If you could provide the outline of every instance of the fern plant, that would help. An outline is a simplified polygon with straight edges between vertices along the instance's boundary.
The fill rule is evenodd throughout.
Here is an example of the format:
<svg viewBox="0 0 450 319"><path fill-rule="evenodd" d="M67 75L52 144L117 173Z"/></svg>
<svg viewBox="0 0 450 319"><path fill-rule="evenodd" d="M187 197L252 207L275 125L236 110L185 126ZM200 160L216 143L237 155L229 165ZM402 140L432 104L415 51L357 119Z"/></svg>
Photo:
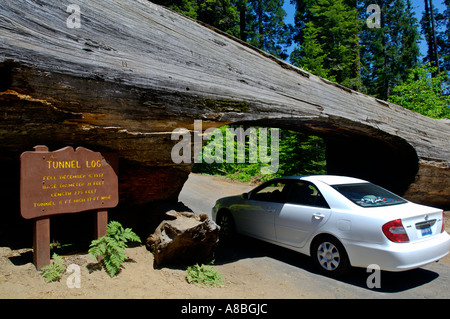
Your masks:
<svg viewBox="0 0 450 319"><path fill-rule="evenodd" d="M98 257L102 257L102 263L107 273L113 278L120 270L122 266L122 263L128 259L125 253L125 249L128 241L132 241L141 242L140 238L129 228L124 229L120 223L116 221L111 221L107 226L107 233L103 236L91 242L89 252L92 258L96 261Z"/></svg>
<svg viewBox="0 0 450 319"><path fill-rule="evenodd" d="M52 282L55 281L59 281L61 278L66 269L65 264L63 258L58 255L55 252L52 256L52 262L48 265L41 268L43 272L42 274L46 283Z"/></svg>
<svg viewBox="0 0 450 319"><path fill-rule="evenodd" d="M200 267L197 263L196 265L187 268L187 273L186 278L189 283L211 287L223 287L224 285L223 280L223 276L211 265L206 265L202 264Z"/></svg>

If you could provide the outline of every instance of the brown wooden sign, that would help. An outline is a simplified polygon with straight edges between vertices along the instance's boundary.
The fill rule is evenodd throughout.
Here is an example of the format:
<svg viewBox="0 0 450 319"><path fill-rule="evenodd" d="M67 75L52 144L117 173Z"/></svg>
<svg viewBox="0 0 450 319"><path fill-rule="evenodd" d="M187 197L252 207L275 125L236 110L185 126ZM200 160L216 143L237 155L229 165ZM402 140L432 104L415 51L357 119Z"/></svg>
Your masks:
<svg viewBox="0 0 450 319"><path fill-rule="evenodd" d="M107 208L115 207L118 203L118 179L117 174L113 168L100 153L79 147L74 151L72 147L66 147L50 153L45 145L34 146L35 152L23 152L20 157L21 164L20 173L20 194L21 216L27 219L33 219L33 243L34 249L33 262L38 269L50 263L50 215L81 212L81 211L96 210L94 235L97 239L106 233L108 219Z"/></svg>
<svg viewBox="0 0 450 319"><path fill-rule="evenodd" d="M90 210L95 210L115 207L118 203L118 179L114 170L98 152L94 152L80 146L74 151L72 147L66 147L50 153L45 146L38 146L34 152L25 152L21 154L20 197L21 215L28 219L57 214L72 213Z"/></svg>

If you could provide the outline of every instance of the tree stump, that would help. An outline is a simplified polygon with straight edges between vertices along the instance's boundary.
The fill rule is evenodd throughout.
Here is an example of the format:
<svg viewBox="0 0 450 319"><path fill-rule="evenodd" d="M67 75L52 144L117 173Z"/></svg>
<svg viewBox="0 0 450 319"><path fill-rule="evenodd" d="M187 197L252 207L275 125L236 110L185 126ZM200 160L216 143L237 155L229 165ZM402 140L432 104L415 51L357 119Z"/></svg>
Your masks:
<svg viewBox="0 0 450 319"><path fill-rule="evenodd" d="M198 217L193 213L187 212L176 212L172 210L165 214L175 219L162 221L153 234L149 236L146 242L146 246L154 255L155 265L159 267L165 265L189 265L207 263L211 261L214 255L214 251L218 243L219 230L219 226L205 215Z"/></svg>

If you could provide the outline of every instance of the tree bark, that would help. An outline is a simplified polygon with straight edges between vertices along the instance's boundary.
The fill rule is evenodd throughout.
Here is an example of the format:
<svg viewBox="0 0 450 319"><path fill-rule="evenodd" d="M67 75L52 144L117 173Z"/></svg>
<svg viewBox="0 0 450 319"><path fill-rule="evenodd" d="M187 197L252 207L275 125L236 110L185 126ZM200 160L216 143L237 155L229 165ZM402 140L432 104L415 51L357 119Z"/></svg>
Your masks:
<svg viewBox="0 0 450 319"><path fill-rule="evenodd" d="M119 159L119 194L121 202L136 204L166 199L176 200L193 163L174 164L170 152L178 140L171 140L172 131L178 127L190 130L193 144L193 120L202 120L203 130L231 123L243 123L288 128L322 136L331 145L353 144L352 156L331 151L328 164L337 173L361 174L350 169L356 158L363 159L367 149L377 156L377 162L361 160L359 172L369 172L389 188L399 183L405 194L421 202L442 206L449 205L450 192L449 179L445 177L450 167L450 133L448 121L431 119L398 106L356 92L303 71L221 32L144 0L93 0L81 5L80 28L67 28L67 7L57 0L33 2L19 0L0 2L0 68L2 75L0 83L0 160L2 173L5 177L0 190L1 202L10 202L19 179L17 168L20 154L36 145L47 145L51 151L67 146L83 146L94 151L118 153ZM438 197L425 186L431 180L442 188ZM430 167L434 169L425 180L421 174ZM398 172L394 177L388 172Z"/></svg>

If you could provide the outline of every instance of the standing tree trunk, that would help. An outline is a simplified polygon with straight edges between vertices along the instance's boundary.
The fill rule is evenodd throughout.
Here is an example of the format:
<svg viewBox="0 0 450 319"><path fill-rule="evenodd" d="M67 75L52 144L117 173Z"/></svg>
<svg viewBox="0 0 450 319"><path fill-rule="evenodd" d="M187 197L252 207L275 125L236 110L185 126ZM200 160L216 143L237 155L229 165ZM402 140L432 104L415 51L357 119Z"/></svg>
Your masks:
<svg viewBox="0 0 450 319"><path fill-rule="evenodd" d="M432 31L432 35L434 50L434 57L433 55L435 65L437 68L437 73L440 73L439 59L439 55L437 42L436 31L435 21L433 5L432 0L428 0L430 1L431 25Z"/></svg>

